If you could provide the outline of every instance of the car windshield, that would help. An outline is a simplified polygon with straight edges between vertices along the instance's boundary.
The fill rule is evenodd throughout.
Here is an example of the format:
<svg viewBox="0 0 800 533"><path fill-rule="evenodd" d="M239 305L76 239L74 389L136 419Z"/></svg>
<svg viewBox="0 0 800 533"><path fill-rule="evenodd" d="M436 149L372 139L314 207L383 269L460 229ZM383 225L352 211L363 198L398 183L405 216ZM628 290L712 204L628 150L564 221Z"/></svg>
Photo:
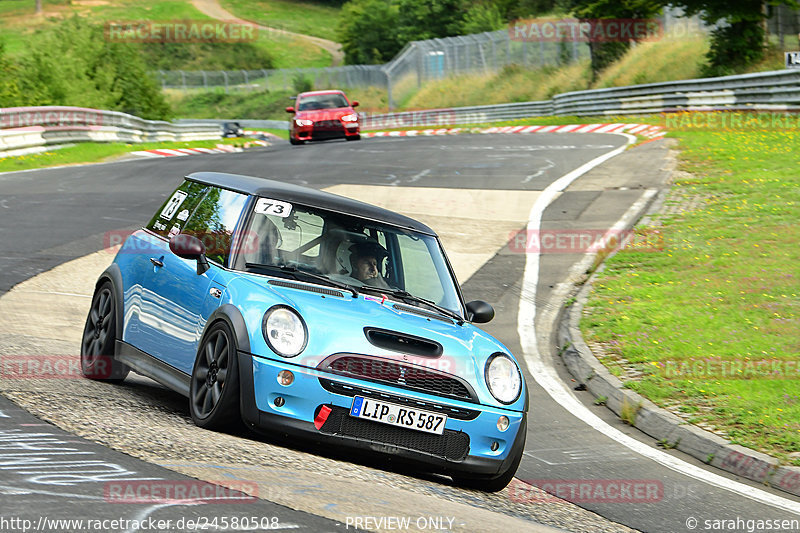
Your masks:
<svg viewBox="0 0 800 533"><path fill-rule="evenodd" d="M298 100L297 107L297 111L303 111L340 108L347 107L348 103L342 94L330 93L332 94L326 94L303 97Z"/></svg>
<svg viewBox="0 0 800 533"><path fill-rule="evenodd" d="M375 295L384 294L393 299L415 305L424 304L411 297L425 299L459 316L463 316L462 304L454 280L439 243L435 237L410 230L315 208L300 206L261 198L256 202L255 211L244 234L242 251L236 262L236 269L301 278L303 272L324 276L334 281L347 284L360 291ZM308 276L310 282L315 277Z"/></svg>

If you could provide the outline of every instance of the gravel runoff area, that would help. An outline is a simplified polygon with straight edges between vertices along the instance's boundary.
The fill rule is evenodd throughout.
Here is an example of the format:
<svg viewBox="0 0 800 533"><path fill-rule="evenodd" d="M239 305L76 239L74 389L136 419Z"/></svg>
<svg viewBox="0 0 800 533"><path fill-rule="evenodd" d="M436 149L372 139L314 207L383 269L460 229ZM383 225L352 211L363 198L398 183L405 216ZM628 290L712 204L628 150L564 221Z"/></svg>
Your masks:
<svg viewBox="0 0 800 533"><path fill-rule="evenodd" d="M258 437L244 431L235 435L210 432L193 426L185 398L133 373L124 384L116 386L80 378L74 379L11 379L0 375L0 390L7 397L40 418L70 432L136 457L209 482L234 479L258 482L258 496L292 508L343 521L349 516L455 516L453 531L532 531L538 523L569 531L620 532L634 531L516 480L501 493L490 494L453 487L447 478L373 467L377 464L331 450L319 449L268 437ZM0 299L0 316L6 317L0 324L0 351L5 359L72 355L77 362L83 324L90 302L90 291L98 274L111 262L113 256L106 250L64 264L16 286Z"/></svg>

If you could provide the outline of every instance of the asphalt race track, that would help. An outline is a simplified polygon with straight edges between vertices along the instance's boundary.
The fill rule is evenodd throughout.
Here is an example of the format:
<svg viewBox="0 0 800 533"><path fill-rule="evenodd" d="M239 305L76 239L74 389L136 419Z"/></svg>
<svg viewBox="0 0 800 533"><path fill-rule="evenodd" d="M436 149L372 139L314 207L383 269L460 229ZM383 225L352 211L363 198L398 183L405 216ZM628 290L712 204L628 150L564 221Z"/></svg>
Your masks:
<svg viewBox="0 0 800 533"><path fill-rule="evenodd" d="M0 397L0 497L3 517L23 517L35 521L43 515L73 518L151 517L176 520L189 517L238 516L274 517L283 528L315 531L365 529L389 531L389 523L348 520L361 514L392 516L392 510L417 509L417 514L436 519L411 528L468 531L540 530L538 523L569 531L704 531L705 520L741 520L743 527L724 531L747 531L746 520L800 519L799 499L712 469L691 472L706 465L673 450L660 450L652 440L618 421L607 409L594 406L588 392L572 392L573 383L561 365L550 333L566 278L583 255L568 248L534 256L514 245L513 234L527 225L537 201L556 180L629 142L625 136L597 134L501 134L369 139L357 143L331 142L294 147L282 144L243 153L152 159L0 175L0 297L22 282L74 259L79 266L112 261L112 255L85 257L110 245L108 234L141 226L187 173L198 171L225 171L277 179L358 197L421 219L439 231L469 300L479 298L494 304L498 317L485 326L520 358L532 396L526 451L517 478L553 488L559 497L570 499L569 487L584 484L597 488L633 479L646 493L626 500L584 494L572 504L540 492L508 490L493 496L455 488L445 479L395 468L372 458L358 458L275 439L211 433L192 426L184 399L144 379L134 376L118 387L82 380L0 380L0 391L39 419ZM627 150L580 175L541 212L542 231L608 229L635 205L646 205L667 181L665 141L655 141ZM109 479L134 481L155 479L191 484L193 479L237 481L236 488L248 492L248 483L259 483L258 499L247 504L109 504L102 487ZM36 314L12 316L11 307L0 307L15 330L0 330L0 353L4 359L27 354L78 354L78 346L59 333L48 334L48 324L36 325ZM23 454L51 455L40 460L54 466L53 453L76 455L119 475L87 483L39 484L46 469L13 461ZM614 435L553 399L554 391L563 386L608 426L643 442L654 453L648 458L606 435ZM59 296L79 300L74 291L91 292L91 276L62 267L59 287L47 286L38 293L42 308ZM521 324L535 310L535 342ZM540 364L559 376L560 385L549 381ZM82 324L84 316L73 316L67 320Z"/></svg>

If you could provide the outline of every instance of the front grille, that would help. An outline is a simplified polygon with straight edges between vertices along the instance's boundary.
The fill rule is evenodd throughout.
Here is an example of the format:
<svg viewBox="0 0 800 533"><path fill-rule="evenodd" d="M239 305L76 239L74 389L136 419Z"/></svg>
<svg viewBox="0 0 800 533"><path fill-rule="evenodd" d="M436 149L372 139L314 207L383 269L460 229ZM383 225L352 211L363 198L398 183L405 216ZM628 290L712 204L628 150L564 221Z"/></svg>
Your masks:
<svg viewBox="0 0 800 533"><path fill-rule="evenodd" d="M467 421L476 419L480 415L480 411L476 410L436 404L405 397L399 396L361 387L353 386L341 383L323 378L319 378L320 383L323 388L328 391L337 394L351 397L358 396L373 398L384 401L397 404L429 411L438 412L446 415L450 418Z"/></svg>
<svg viewBox="0 0 800 533"><path fill-rule="evenodd" d="M391 360L373 357L346 354L329 357L319 364L318 368L341 375L389 385L406 389L419 391L434 395L478 403L477 396L470 386L459 378L440 371L417 366L401 364Z"/></svg>
<svg viewBox="0 0 800 533"><path fill-rule="evenodd" d="M337 120L327 120L325 121L318 121L314 123L314 129L337 129L342 130L343 126L341 122Z"/></svg>
<svg viewBox="0 0 800 533"><path fill-rule="evenodd" d="M391 446L439 457L451 461L464 461L469 451L469 436L463 432L446 429L442 435L431 434L388 425L349 416L349 409L333 406L328 418L319 431L323 433L353 438L362 441Z"/></svg>

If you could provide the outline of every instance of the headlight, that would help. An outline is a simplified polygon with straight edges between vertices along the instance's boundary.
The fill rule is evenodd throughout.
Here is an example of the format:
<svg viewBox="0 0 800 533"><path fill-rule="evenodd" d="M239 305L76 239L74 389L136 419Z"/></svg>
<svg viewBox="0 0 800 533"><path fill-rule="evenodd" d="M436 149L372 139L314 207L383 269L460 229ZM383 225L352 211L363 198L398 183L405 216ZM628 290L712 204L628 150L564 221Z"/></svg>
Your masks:
<svg viewBox="0 0 800 533"><path fill-rule="evenodd" d="M500 402L504 404L510 404L516 401L520 395L522 382L520 372L513 360L504 354L500 353L495 353L487 361L485 369L485 379L490 393Z"/></svg>
<svg viewBox="0 0 800 533"><path fill-rule="evenodd" d="M296 125L301 127L306 126L311 126L315 123L311 120L305 119L296 119L295 121Z"/></svg>
<svg viewBox="0 0 800 533"><path fill-rule="evenodd" d="M281 306L274 306L265 313L262 323L262 333L270 348L278 354L284 357L295 357L304 350L307 340L307 328L299 314L289 307Z"/></svg>
<svg viewBox="0 0 800 533"><path fill-rule="evenodd" d="M356 114L349 114L341 117L341 120L344 121L349 122L353 122L358 121L358 115Z"/></svg>

